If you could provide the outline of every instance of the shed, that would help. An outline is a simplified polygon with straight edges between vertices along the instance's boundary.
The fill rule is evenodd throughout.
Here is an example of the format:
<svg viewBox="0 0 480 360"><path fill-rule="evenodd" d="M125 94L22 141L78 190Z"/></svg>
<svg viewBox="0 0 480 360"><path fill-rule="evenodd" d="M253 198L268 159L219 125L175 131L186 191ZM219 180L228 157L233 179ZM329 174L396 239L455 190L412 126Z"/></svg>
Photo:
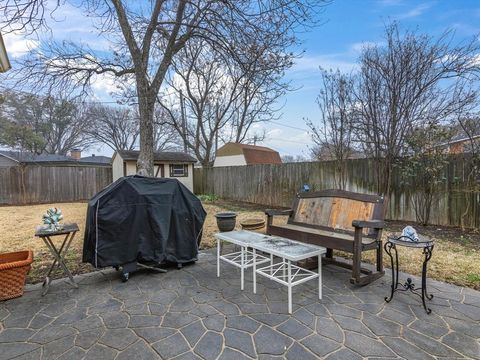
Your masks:
<svg viewBox="0 0 480 360"><path fill-rule="evenodd" d="M191 191L193 192L193 165L198 161L187 153L179 152L154 152L154 176L160 178L176 178ZM112 157L112 170L113 182L124 176L136 175L137 171L137 162L140 152L136 150L117 150Z"/></svg>
<svg viewBox="0 0 480 360"><path fill-rule="evenodd" d="M224 145L217 150L214 165L214 167L234 166L238 166L256 164L281 164L282 162L279 153L271 148L260 146L229 142Z"/></svg>

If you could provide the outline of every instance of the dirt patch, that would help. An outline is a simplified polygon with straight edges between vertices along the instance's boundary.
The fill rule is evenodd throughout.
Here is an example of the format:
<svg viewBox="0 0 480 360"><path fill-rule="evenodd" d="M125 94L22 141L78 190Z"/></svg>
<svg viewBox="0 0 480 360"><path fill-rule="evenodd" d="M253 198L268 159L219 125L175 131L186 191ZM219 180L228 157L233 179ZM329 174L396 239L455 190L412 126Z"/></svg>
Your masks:
<svg viewBox="0 0 480 360"><path fill-rule="evenodd" d="M86 208L86 203L62 203L25 206L16 206L0 207L0 252L6 252L31 248L34 252L34 262L27 281L31 283L42 281L53 259L42 241L34 236L34 228L41 223L41 217L47 208L57 206L63 210L65 222L75 222L79 224L80 230L73 243L67 258L67 263L72 272L76 274L88 272L94 270L90 265L81 262ZM457 228L451 228L432 226L423 227L414 225L420 233L433 237L437 240L428 269L429 277L455 284L480 289L480 233L469 231L463 232ZM222 211L234 211L238 213L236 228L240 228L239 222L248 218L264 218L263 206L235 202L217 201L212 203L208 202L204 203L207 214L201 248L208 248L215 245L214 234L217 230L215 214ZM421 274L421 250L400 248L399 252L400 270L417 275ZM399 222L388 222L385 234L399 231L407 224ZM367 262L374 262L374 253L370 252L365 255L363 260ZM280 217L275 221L279 223L286 221L286 217ZM384 256L385 265L389 267L389 257ZM64 277L61 272L57 271L53 277ZM339 254L348 258L349 254Z"/></svg>

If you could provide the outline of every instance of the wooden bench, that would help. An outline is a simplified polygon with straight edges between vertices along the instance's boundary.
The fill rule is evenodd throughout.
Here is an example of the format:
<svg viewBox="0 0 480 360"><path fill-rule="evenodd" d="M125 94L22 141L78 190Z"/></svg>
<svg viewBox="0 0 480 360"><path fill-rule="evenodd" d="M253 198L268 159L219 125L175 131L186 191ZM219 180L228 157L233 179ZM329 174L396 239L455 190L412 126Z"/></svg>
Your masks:
<svg viewBox="0 0 480 360"><path fill-rule="evenodd" d="M298 193L295 197L292 208L288 210L266 210L267 220L267 234L280 236L303 242L322 246L327 248L326 261L338 265L352 269L351 283L361 285L369 283L384 275L383 262L383 251L381 235L384 224L383 220L384 206L383 197L339 190L323 190L325 191ZM361 267L361 259L362 251L376 250L376 273ZM352 265L333 259L333 250L339 250L353 254L353 261ZM273 218L278 215L289 216L287 224L283 225L274 225Z"/></svg>

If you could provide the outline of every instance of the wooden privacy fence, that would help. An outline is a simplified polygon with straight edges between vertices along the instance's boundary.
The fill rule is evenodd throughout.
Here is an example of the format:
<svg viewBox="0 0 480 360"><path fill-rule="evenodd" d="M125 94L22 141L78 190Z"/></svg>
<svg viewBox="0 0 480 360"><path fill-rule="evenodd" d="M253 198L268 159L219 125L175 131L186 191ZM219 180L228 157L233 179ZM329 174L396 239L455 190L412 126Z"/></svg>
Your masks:
<svg viewBox="0 0 480 360"><path fill-rule="evenodd" d="M208 168L195 169L194 176L194 189L196 194L214 194L222 198L260 204L270 207L285 207L290 206L294 194L300 190L303 184L309 184L311 191L335 188L335 162L331 161L311 162ZM445 180L439 187L431 209L430 224L457 226L461 224L461 216L466 210L465 226L480 228L480 192L472 192L464 188L465 164L461 157L453 157L445 171ZM412 204L412 196L416 195L414 190L403 184L400 178L400 170L396 169L393 178L392 191L390 195L386 218L394 220L416 221L415 210ZM376 183L374 161L370 159L357 159L347 161L347 190L365 193L374 193Z"/></svg>
<svg viewBox="0 0 480 360"><path fill-rule="evenodd" d="M0 167L0 204L5 205L15 205L41 203L62 202L85 200L89 199L96 193L112 182L112 172L110 167L88 166L49 166L27 165L28 166L5 167Z"/></svg>

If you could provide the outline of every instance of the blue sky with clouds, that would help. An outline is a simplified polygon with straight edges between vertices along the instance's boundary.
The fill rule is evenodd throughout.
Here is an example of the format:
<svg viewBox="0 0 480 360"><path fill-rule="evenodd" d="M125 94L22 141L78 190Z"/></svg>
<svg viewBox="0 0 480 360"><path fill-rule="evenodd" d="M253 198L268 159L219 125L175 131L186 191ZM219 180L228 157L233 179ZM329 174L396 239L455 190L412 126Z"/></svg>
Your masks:
<svg viewBox="0 0 480 360"><path fill-rule="evenodd" d="M269 125L266 144L285 154L309 154L308 146L312 143L303 118L314 120L320 115L315 101L319 88L319 66L347 71L354 70L356 61L363 43L382 43L384 24L392 20L398 20L403 28L417 28L421 32L435 36L440 34L447 29L454 29L458 41L480 34L480 0L449 0L427 1L395 0L334 0L325 10L322 16L325 23L307 34L302 34L304 55L288 73L287 78L291 80L293 85L301 89L286 95L282 119L276 124Z"/></svg>
<svg viewBox="0 0 480 360"><path fill-rule="evenodd" d="M308 155L311 142L304 119L308 118L314 121L320 116L315 101L319 88L319 66L346 71L354 71L359 52L363 43L381 43L385 23L397 19L404 28L417 28L421 32L435 36L440 34L447 29L454 29L458 41L480 34L480 0L441 0L425 1L403 0L334 0L325 9L320 19L323 24L308 32L299 35L304 44L296 50L304 50L304 56L287 72L286 77L297 90L288 94L282 101L282 117L276 122L263 126L267 134L267 138L263 144L278 150L281 154L300 155ZM82 16L77 9L67 4L52 15L56 21L49 21L53 36L58 40L80 40L88 43L92 48L100 50L106 47L108 40L98 36L90 19ZM35 47L38 43L36 39L26 40L19 35L12 34L5 36L6 48L13 59L20 56L30 47ZM105 99L108 91L113 89L113 84L106 81L98 81L94 87L100 98ZM109 154L108 149L92 149L93 152Z"/></svg>

